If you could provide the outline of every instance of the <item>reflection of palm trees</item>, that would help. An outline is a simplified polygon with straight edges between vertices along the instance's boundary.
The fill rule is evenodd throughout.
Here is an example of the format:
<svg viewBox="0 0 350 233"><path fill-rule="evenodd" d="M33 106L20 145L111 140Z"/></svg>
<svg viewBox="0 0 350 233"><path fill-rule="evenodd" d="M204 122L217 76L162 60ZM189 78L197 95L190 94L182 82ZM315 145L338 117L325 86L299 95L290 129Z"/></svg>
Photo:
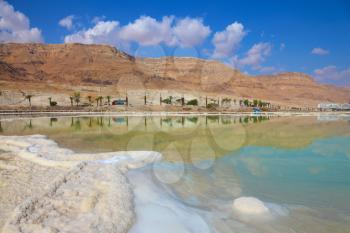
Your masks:
<svg viewBox="0 0 350 233"><path fill-rule="evenodd" d="M3 131L2 125L0 120L0 132L4 132Z"/></svg>
<svg viewBox="0 0 350 233"><path fill-rule="evenodd" d="M223 117L221 117L221 123L225 125L227 124L231 124L232 122L231 118Z"/></svg>
<svg viewBox="0 0 350 233"><path fill-rule="evenodd" d="M246 123L250 122L249 121L249 117L244 117L244 118L243 122Z"/></svg>
<svg viewBox="0 0 350 233"><path fill-rule="evenodd" d="M111 118L109 116L108 121L108 127L111 127Z"/></svg>
<svg viewBox="0 0 350 233"><path fill-rule="evenodd" d="M90 116L89 121L89 122L88 126L91 127L92 127L92 118Z"/></svg>
<svg viewBox="0 0 350 233"><path fill-rule="evenodd" d="M180 119L178 118L177 117L175 122L179 124L181 123L181 117Z"/></svg>
<svg viewBox="0 0 350 233"><path fill-rule="evenodd" d="M77 118L74 124L75 131L76 130L78 131L81 130L81 125L80 120L81 119Z"/></svg>
<svg viewBox="0 0 350 233"><path fill-rule="evenodd" d="M172 127L173 126L172 121L172 119L168 117L164 119L162 119L162 122L166 123L168 126Z"/></svg>
<svg viewBox="0 0 350 233"><path fill-rule="evenodd" d="M198 117L187 117L186 120L191 122L195 124L198 122Z"/></svg>
<svg viewBox="0 0 350 233"><path fill-rule="evenodd" d="M103 117L98 117L100 118L97 118L98 125L102 128L104 126Z"/></svg>
<svg viewBox="0 0 350 233"><path fill-rule="evenodd" d="M50 123L49 124L51 128L53 126L53 122L57 122L57 118L50 118Z"/></svg>
<svg viewBox="0 0 350 233"><path fill-rule="evenodd" d="M30 124L27 123L25 128L33 129L31 128L33 128L32 121L30 118L29 123Z"/></svg>
<svg viewBox="0 0 350 233"><path fill-rule="evenodd" d="M81 123L79 118L75 118L77 119L75 121L73 116L71 119L71 125L69 126L74 127L74 130L81 130Z"/></svg>
<svg viewBox="0 0 350 233"><path fill-rule="evenodd" d="M207 119L209 119L211 123L215 122L219 122L219 116L207 116Z"/></svg>

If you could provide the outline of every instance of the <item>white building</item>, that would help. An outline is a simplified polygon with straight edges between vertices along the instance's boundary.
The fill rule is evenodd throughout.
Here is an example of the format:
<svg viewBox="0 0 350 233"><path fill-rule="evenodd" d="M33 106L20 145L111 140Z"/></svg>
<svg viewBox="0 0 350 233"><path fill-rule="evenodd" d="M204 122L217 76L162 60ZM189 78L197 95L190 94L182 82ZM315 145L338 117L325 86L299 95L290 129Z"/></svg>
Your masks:
<svg viewBox="0 0 350 233"><path fill-rule="evenodd" d="M342 111L346 111L350 110L350 104L348 103L340 104L342 103L322 103L318 104L318 109L323 110L327 110Z"/></svg>

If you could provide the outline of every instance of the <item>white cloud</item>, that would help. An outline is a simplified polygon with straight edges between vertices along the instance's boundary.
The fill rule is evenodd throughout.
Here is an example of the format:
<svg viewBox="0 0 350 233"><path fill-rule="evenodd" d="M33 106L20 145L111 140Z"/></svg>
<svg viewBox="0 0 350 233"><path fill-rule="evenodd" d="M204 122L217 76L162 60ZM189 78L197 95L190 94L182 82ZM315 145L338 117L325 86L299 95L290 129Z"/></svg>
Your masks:
<svg viewBox="0 0 350 233"><path fill-rule="evenodd" d="M96 16L92 18L94 19L91 20L93 24L96 24L101 21L103 21L107 18L103 15L101 16Z"/></svg>
<svg viewBox="0 0 350 233"><path fill-rule="evenodd" d="M122 28L120 34L120 38L126 41L131 41L136 42L141 45L157 45L161 43L164 43L168 45L172 45L175 44L174 38L172 37L171 26L173 21L173 17L168 17L166 16L160 21L148 16L142 16L137 19L132 23L130 23Z"/></svg>
<svg viewBox="0 0 350 233"><path fill-rule="evenodd" d="M216 58L226 58L232 56L235 50L238 46L239 44L246 34L246 30L245 32L244 27L241 23L235 22L229 25L228 25L224 31L218 32L215 33L212 42L215 48L214 49L213 57Z"/></svg>
<svg viewBox="0 0 350 233"><path fill-rule="evenodd" d="M119 22L115 21L99 21L95 26L91 28L86 30L82 30L70 35L67 35L64 39L65 43L74 43L95 44L105 44L114 45L114 46L118 45L119 40L118 36L119 30Z"/></svg>
<svg viewBox="0 0 350 233"><path fill-rule="evenodd" d="M272 66L264 66L258 65L260 66L255 67L255 69L260 71L262 73L271 73L276 71L276 68Z"/></svg>
<svg viewBox="0 0 350 233"><path fill-rule="evenodd" d="M30 23L28 18L22 13L14 10L13 6L9 4L5 1L0 0L0 42L15 42L19 43L34 42L42 42L43 40L41 32L38 28L30 28Z"/></svg>
<svg viewBox="0 0 350 233"><path fill-rule="evenodd" d="M329 51L325 49L321 48L313 48L311 52L312 54L316 55L320 55L320 56L329 54Z"/></svg>
<svg viewBox="0 0 350 233"><path fill-rule="evenodd" d="M186 18L179 20L173 29L173 32L176 38L179 42L180 46L185 47L193 47L201 44L208 36L211 32L210 27L204 25L202 19L198 18L192 18L186 17Z"/></svg>
<svg viewBox="0 0 350 233"><path fill-rule="evenodd" d="M66 28L66 29L71 30L73 27L74 26L73 21L75 17L74 15L68 15L70 16L65 16L67 17L63 18L59 21L59 25Z"/></svg>
<svg viewBox="0 0 350 233"><path fill-rule="evenodd" d="M346 69L342 70L339 70L336 66L332 65L318 69L314 70L315 78L321 82L345 86L350 86L350 67Z"/></svg>
<svg viewBox="0 0 350 233"><path fill-rule="evenodd" d="M119 44L128 45L131 41L142 46L153 46L163 44L170 46L176 46L187 47L196 46L202 43L206 37L210 34L210 28L204 25L201 19L188 18L180 19L175 23L175 17L171 16L164 16L160 21L148 16L141 16L141 17L126 25L122 26L116 21L98 21L95 26L89 29L80 31L66 36L64 41L67 43L73 42L86 43L90 44L95 43L103 43L115 46Z"/></svg>
<svg viewBox="0 0 350 233"><path fill-rule="evenodd" d="M270 55L272 47L270 43L257 43L259 44L254 44L248 51L243 58L238 58L240 57L236 56L232 58L232 62L234 67L238 67L251 66L253 69L258 70L262 70L261 63L265 61L266 57Z"/></svg>

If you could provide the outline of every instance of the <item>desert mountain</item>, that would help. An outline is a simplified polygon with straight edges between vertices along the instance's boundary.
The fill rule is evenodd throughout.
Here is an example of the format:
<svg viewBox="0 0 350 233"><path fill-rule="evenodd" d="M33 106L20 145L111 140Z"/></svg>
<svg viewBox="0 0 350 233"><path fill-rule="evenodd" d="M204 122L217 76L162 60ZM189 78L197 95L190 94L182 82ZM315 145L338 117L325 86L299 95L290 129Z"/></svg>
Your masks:
<svg viewBox="0 0 350 233"><path fill-rule="evenodd" d="M26 91L27 89L45 92L70 92L78 88L82 91L102 87L106 93L118 90L172 90L180 92L193 92L226 95L244 98L257 98L283 104L299 106L314 106L320 102L350 102L350 89L321 84L317 82L311 77L302 73L284 73L266 76L248 76L217 61L205 60L194 58L171 57L157 58L136 58L109 46L103 45L61 44L0 44L0 85L3 90L16 90Z"/></svg>

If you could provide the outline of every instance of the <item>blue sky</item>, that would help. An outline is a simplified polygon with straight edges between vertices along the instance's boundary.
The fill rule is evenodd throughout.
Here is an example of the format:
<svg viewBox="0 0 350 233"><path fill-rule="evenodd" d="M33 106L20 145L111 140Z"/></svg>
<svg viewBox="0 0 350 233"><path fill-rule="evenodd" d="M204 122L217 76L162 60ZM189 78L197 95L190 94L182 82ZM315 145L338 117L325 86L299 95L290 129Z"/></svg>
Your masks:
<svg viewBox="0 0 350 233"><path fill-rule="evenodd" d="M164 1L69 1L9 0L5 2L0 0L0 35L0 42L30 42L59 43L70 42L110 44L133 55L157 57L163 55L192 56L211 59L217 59L250 74L267 74L288 71L306 72L322 82L345 86L350 86L350 1L321 1L271 1L174 1L168 4ZM27 23L23 21L23 17L27 18ZM23 14L21 18L17 13Z"/></svg>

